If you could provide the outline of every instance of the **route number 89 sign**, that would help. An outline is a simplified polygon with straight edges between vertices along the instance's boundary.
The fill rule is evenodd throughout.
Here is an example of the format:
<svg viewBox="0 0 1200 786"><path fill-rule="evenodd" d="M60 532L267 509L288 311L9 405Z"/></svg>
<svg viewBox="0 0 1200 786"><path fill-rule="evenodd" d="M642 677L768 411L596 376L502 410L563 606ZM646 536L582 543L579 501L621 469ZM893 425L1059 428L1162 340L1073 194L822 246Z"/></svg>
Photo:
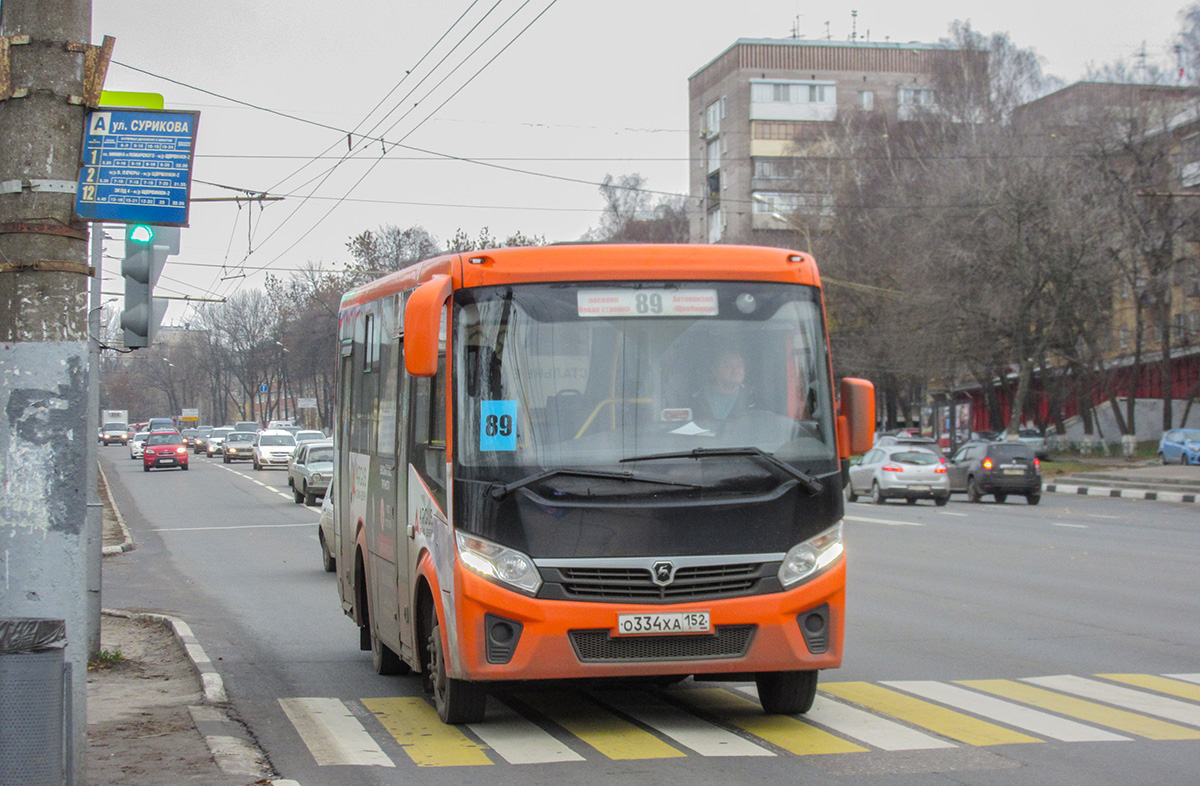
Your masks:
<svg viewBox="0 0 1200 786"><path fill-rule="evenodd" d="M518 402L514 400L481 401L481 414L480 451L515 451L517 439L516 434L516 425Z"/></svg>

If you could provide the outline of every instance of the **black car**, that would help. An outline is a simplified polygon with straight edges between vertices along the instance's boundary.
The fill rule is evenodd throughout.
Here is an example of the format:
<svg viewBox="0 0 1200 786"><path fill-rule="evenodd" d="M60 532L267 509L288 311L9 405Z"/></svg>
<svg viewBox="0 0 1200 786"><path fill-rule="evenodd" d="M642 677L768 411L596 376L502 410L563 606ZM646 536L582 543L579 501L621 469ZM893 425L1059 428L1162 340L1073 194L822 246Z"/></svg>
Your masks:
<svg viewBox="0 0 1200 786"><path fill-rule="evenodd" d="M1010 494L1024 495L1030 505L1036 505L1040 501L1042 486L1040 463L1032 448L1023 443L1012 441L996 442L970 442L958 450L949 461L950 493L966 493L970 502L979 502L983 495L992 494L997 503L1003 503Z"/></svg>

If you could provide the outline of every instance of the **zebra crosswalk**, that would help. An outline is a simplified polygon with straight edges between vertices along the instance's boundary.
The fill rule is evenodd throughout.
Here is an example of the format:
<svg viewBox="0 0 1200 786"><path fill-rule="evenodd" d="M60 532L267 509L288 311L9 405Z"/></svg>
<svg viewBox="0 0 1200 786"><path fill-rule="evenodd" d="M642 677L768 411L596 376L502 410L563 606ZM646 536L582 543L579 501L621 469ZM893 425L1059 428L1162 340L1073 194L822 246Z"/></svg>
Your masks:
<svg viewBox="0 0 1200 786"><path fill-rule="evenodd" d="M606 761L663 760L687 757L768 757L857 754L1025 744L1200 739L1200 674L1114 674L1058 675L1017 679L983 679L949 682L926 680L822 683L812 710L804 716L770 716L761 712L753 684L715 687L701 682L666 690L518 691L491 697L485 722L458 727L442 725L429 701L420 697L343 699L324 697L280 698L280 706L318 765L453 767Z"/></svg>

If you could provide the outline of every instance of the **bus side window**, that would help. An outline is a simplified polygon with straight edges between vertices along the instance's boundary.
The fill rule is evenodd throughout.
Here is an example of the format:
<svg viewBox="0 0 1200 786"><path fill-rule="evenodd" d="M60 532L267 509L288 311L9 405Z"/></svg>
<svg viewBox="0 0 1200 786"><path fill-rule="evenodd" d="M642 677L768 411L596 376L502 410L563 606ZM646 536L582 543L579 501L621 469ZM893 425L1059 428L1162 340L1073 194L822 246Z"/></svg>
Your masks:
<svg viewBox="0 0 1200 786"><path fill-rule="evenodd" d="M410 461L445 510L446 464L445 359L443 355L439 360L437 373L431 378L414 377L409 380L409 389L411 393L409 425L409 439Z"/></svg>

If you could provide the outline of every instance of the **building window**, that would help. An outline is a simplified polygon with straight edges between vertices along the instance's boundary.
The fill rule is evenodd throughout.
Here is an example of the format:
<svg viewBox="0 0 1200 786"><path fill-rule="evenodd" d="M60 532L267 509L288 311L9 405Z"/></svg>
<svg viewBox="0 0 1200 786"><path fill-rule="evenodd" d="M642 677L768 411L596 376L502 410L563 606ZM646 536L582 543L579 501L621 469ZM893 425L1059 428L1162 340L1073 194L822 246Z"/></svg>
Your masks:
<svg viewBox="0 0 1200 786"><path fill-rule="evenodd" d="M721 160L721 148L720 141L716 139L712 139L707 144L707 170L710 174L720 168Z"/></svg>
<svg viewBox="0 0 1200 786"><path fill-rule="evenodd" d="M836 88L833 82L781 82L752 80L751 87L752 92L751 97L753 103L812 103L827 104L836 102Z"/></svg>
<svg viewBox="0 0 1200 786"><path fill-rule="evenodd" d="M799 214L810 216L833 216L833 206L831 194L817 193L772 192L760 191L753 194L752 199L754 212L760 214L771 214L778 213L782 215Z"/></svg>
<svg viewBox="0 0 1200 786"><path fill-rule="evenodd" d="M1180 179L1182 187L1189 188L1200 185L1200 134L1194 134L1181 139L1178 158L1180 165Z"/></svg>
<svg viewBox="0 0 1200 786"><path fill-rule="evenodd" d="M934 102L934 92L932 88L924 87L900 87L898 93L898 103L902 106L923 106L921 107L933 106Z"/></svg>
<svg viewBox="0 0 1200 786"><path fill-rule="evenodd" d="M719 209L708 211L708 226L707 241L711 244L715 244L719 242L723 234L723 212Z"/></svg>
<svg viewBox="0 0 1200 786"><path fill-rule="evenodd" d="M790 180L796 177L796 169L795 162L788 158L777 158L755 157L753 161L753 177L759 179Z"/></svg>
<svg viewBox="0 0 1200 786"><path fill-rule="evenodd" d="M1127 350L1129 346L1130 334L1129 328L1126 325L1119 328L1119 348L1122 350Z"/></svg>
<svg viewBox="0 0 1200 786"><path fill-rule="evenodd" d="M724 97L708 105L705 115L706 121L706 131L710 136L719 134L721 129L721 119L724 115L723 109L724 103Z"/></svg>
<svg viewBox="0 0 1200 786"><path fill-rule="evenodd" d="M865 111L874 111L874 91L858 91L856 104L859 109Z"/></svg>

